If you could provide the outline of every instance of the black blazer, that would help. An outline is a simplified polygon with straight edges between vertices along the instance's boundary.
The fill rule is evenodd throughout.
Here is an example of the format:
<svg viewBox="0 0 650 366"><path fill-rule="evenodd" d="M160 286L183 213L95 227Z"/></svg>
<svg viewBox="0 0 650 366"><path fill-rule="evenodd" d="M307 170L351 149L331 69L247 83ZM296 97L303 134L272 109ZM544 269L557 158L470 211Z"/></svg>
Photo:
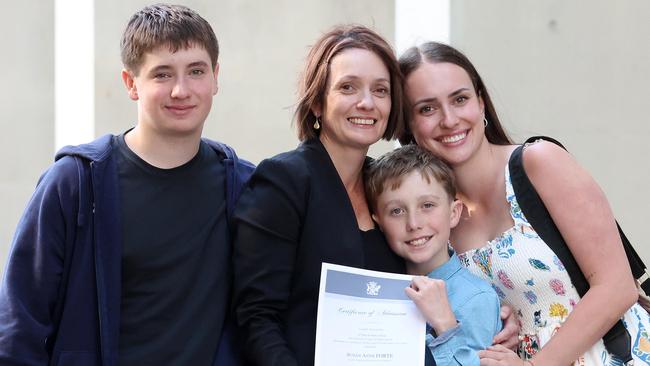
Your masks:
<svg viewBox="0 0 650 366"><path fill-rule="evenodd" d="M344 186L327 152L318 139L303 142L297 149L262 161L255 171L241 197L235 212L234 273L234 298L237 321L244 337L243 350L254 365L312 365L314 361L316 319L321 263L326 262L369 269L404 273L404 262L392 252L380 232L362 233L359 229L352 206ZM362 234L377 236L370 243L362 238Z"/></svg>

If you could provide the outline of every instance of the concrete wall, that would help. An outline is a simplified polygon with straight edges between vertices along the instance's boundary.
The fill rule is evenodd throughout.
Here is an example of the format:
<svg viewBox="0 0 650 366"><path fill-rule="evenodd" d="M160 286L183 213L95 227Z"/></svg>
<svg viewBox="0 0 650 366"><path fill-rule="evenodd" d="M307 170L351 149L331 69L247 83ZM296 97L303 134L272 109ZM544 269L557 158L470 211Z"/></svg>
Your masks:
<svg viewBox="0 0 650 366"><path fill-rule="evenodd" d="M258 1L253 0L219 1L192 0L179 2L196 10L211 23L220 42L220 88L204 130L204 136L224 141L235 147L240 155L255 162L274 154L294 148L299 143L291 124L297 77L309 47L320 34L336 24L354 22L371 26L391 41L394 33L394 0L364 0L300 1L296 0ZM3 174L0 184L0 197L3 207L0 213L0 266L4 262L16 224L40 173L52 162L54 143L54 63L53 35L54 21L53 4L29 1L11 3L11 10L17 14L30 14L30 17L8 17L0 25L1 34L9 35L0 63L0 68L6 88L2 88L0 111L3 116L0 123L6 133L0 136L0 164ZM128 98L120 77L122 66L119 55L119 38L132 13L152 2L116 0L111 2L95 1L95 132L97 136L107 133L121 133L136 123L136 104ZM374 154L390 148L390 144L381 144Z"/></svg>
<svg viewBox="0 0 650 366"><path fill-rule="evenodd" d="M53 160L54 138L54 40L53 3L48 1L17 1L11 3L8 7L3 4L3 11L5 15L0 23L0 34L4 35L2 55L0 59L0 73L3 86L0 90L0 177L0 262L3 268L6 253L9 248L18 219L36 184L38 177Z"/></svg>
<svg viewBox="0 0 650 366"><path fill-rule="evenodd" d="M643 1L612 2L607 0L581 1L553 0L549 1L519 0L484 1L456 0L451 3L451 42L467 54L484 78L506 128L520 141L533 134L544 134L558 138L593 175L605 192L621 225L646 262L650 262L650 246L645 244L650 234L646 211L649 206L650 171L647 159L650 124L647 116L650 79L650 50L648 46L650 3Z"/></svg>

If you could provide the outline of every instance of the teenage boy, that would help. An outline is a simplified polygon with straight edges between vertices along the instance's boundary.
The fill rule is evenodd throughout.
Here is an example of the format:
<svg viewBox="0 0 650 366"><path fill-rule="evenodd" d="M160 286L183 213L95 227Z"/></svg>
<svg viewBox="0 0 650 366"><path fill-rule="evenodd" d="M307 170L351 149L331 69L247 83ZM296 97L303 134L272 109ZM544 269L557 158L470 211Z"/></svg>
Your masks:
<svg viewBox="0 0 650 366"><path fill-rule="evenodd" d="M130 98L138 104L138 120L134 128L120 135L108 135L88 144L64 148L57 154L55 164L44 173L18 225L0 292L0 365L220 365L227 352L217 349L230 339L224 332L228 312L231 277L228 216L243 183L251 173L252 165L237 158L232 149L223 144L201 139L202 129L217 90L218 43L210 25L194 11L182 6L152 5L134 14L127 26L121 41L122 76Z"/></svg>
<svg viewBox="0 0 650 366"><path fill-rule="evenodd" d="M407 145L386 154L372 163L366 173L366 190L373 217L383 231L392 250L405 259L408 274L416 275L406 292L424 316L428 324L427 345L437 366L454 365L480 365L477 351L487 348L501 328L499 298L490 285L463 268L457 256L449 247L450 230L458 224L463 203L455 199L456 193L452 170L429 152L414 145Z"/></svg>

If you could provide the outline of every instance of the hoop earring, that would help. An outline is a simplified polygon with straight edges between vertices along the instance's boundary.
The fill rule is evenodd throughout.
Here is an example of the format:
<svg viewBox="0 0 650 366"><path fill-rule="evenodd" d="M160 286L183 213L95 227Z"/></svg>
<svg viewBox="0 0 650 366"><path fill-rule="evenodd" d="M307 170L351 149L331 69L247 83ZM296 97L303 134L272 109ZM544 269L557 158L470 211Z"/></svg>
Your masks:
<svg viewBox="0 0 650 366"><path fill-rule="evenodd" d="M487 127L488 125L488 119L487 121L486 117L484 117L484 127Z"/></svg>
<svg viewBox="0 0 650 366"><path fill-rule="evenodd" d="M316 117L316 121L314 122L313 127L315 130L319 130L320 128L320 117Z"/></svg>

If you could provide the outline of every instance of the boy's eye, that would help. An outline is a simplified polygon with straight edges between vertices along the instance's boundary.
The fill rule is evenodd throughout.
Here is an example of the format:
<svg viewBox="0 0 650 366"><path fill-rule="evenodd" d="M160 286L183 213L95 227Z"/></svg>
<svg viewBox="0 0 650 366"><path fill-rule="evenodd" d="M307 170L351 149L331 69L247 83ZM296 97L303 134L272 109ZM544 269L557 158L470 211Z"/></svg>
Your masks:
<svg viewBox="0 0 650 366"><path fill-rule="evenodd" d="M158 73L154 75L155 80L156 79L166 79L171 77L171 75L167 73Z"/></svg>
<svg viewBox="0 0 650 366"><path fill-rule="evenodd" d="M205 71L201 69L194 69L190 71L191 75L195 75L197 76L205 74Z"/></svg>
<svg viewBox="0 0 650 366"><path fill-rule="evenodd" d="M395 216L402 214L405 211L401 208L397 207L398 208L393 208L389 211L390 215Z"/></svg>
<svg viewBox="0 0 650 366"><path fill-rule="evenodd" d="M421 206L426 209L430 209L436 207L435 203L431 202L426 202Z"/></svg>

